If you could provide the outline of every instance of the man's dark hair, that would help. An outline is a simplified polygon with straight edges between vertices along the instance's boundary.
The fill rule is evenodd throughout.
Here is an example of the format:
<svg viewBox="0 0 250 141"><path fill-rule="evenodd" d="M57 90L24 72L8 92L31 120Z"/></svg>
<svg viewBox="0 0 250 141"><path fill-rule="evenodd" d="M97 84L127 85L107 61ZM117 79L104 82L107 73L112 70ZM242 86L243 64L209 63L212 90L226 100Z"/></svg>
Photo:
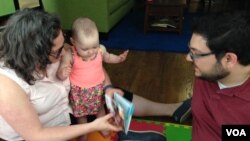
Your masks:
<svg viewBox="0 0 250 141"><path fill-rule="evenodd" d="M205 40L206 38L208 48L213 52L214 52L218 60L220 60L225 54L229 52L234 53L237 55L239 63L243 65L249 65L250 63L250 17L248 13L243 11L233 11L235 12L222 13L218 14L218 13L206 16L204 16L198 19L194 20L193 27L192 29L194 34L196 34L201 35Z"/></svg>
<svg viewBox="0 0 250 141"><path fill-rule="evenodd" d="M10 17L2 34L0 38L0 55L1 61L3 61L5 66L15 70L16 73L28 83L31 84L36 80L35 74L40 74L36 71L46 71L47 64L51 63L49 60L49 55L53 46L53 42L55 38L59 35L61 27L60 26L60 21L58 17L43 11L39 10L24 9L24 10L19 11Z"/></svg>

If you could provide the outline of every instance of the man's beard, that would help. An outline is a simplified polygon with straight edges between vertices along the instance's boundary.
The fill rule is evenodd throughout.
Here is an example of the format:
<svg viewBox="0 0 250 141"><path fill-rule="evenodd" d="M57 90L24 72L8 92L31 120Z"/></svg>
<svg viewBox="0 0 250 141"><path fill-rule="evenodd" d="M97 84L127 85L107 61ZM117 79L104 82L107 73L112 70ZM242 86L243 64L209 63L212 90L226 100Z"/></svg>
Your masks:
<svg viewBox="0 0 250 141"><path fill-rule="evenodd" d="M211 69L210 73L202 73L201 71L201 76L200 74L199 78L210 81L216 81L224 78L230 74L231 73L224 68L223 67L220 62L217 62L214 66L212 70Z"/></svg>

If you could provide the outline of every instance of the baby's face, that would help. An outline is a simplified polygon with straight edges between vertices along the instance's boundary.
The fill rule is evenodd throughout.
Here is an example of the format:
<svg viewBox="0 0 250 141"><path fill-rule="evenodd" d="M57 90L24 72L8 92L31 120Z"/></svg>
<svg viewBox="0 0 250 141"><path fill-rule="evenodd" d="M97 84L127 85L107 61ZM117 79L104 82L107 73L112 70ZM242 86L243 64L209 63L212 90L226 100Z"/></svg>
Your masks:
<svg viewBox="0 0 250 141"><path fill-rule="evenodd" d="M76 50L79 56L82 57L83 60L91 60L95 58L97 54L99 47L99 42L98 38L91 37L87 37L87 39L85 36L85 38L79 41L80 40L76 41L75 40L75 44Z"/></svg>

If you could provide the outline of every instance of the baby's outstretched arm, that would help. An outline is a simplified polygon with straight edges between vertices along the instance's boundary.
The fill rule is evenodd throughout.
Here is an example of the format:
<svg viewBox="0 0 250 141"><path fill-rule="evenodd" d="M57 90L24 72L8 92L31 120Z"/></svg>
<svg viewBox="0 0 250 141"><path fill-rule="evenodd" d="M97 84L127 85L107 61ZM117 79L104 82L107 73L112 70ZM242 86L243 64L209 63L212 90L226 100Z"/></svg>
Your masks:
<svg viewBox="0 0 250 141"><path fill-rule="evenodd" d="M124 52L119 55L116 55L108 52L105 47L101 45L102 46L100 46L103 52L103 58L104 62L109 63L120 63L126 60L127 56L129 52L129 50L124 51Z"/></svg>

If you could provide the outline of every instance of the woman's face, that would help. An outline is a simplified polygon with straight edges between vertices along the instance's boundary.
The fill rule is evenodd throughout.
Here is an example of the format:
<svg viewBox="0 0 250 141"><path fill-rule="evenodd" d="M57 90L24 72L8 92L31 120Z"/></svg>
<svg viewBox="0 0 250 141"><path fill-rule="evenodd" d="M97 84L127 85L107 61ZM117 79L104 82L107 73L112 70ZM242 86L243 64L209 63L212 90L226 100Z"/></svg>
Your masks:
<svg viewBox="0 0 250 141"><path fill-rule="evenodd" d="M53 42L54 46L52 47L51 52L49 56L49 60L53 63L54 63L60 60L61 57L64 52L64 38L63 33L60 29L60 31L59 35L55 38Z"/></svg>

